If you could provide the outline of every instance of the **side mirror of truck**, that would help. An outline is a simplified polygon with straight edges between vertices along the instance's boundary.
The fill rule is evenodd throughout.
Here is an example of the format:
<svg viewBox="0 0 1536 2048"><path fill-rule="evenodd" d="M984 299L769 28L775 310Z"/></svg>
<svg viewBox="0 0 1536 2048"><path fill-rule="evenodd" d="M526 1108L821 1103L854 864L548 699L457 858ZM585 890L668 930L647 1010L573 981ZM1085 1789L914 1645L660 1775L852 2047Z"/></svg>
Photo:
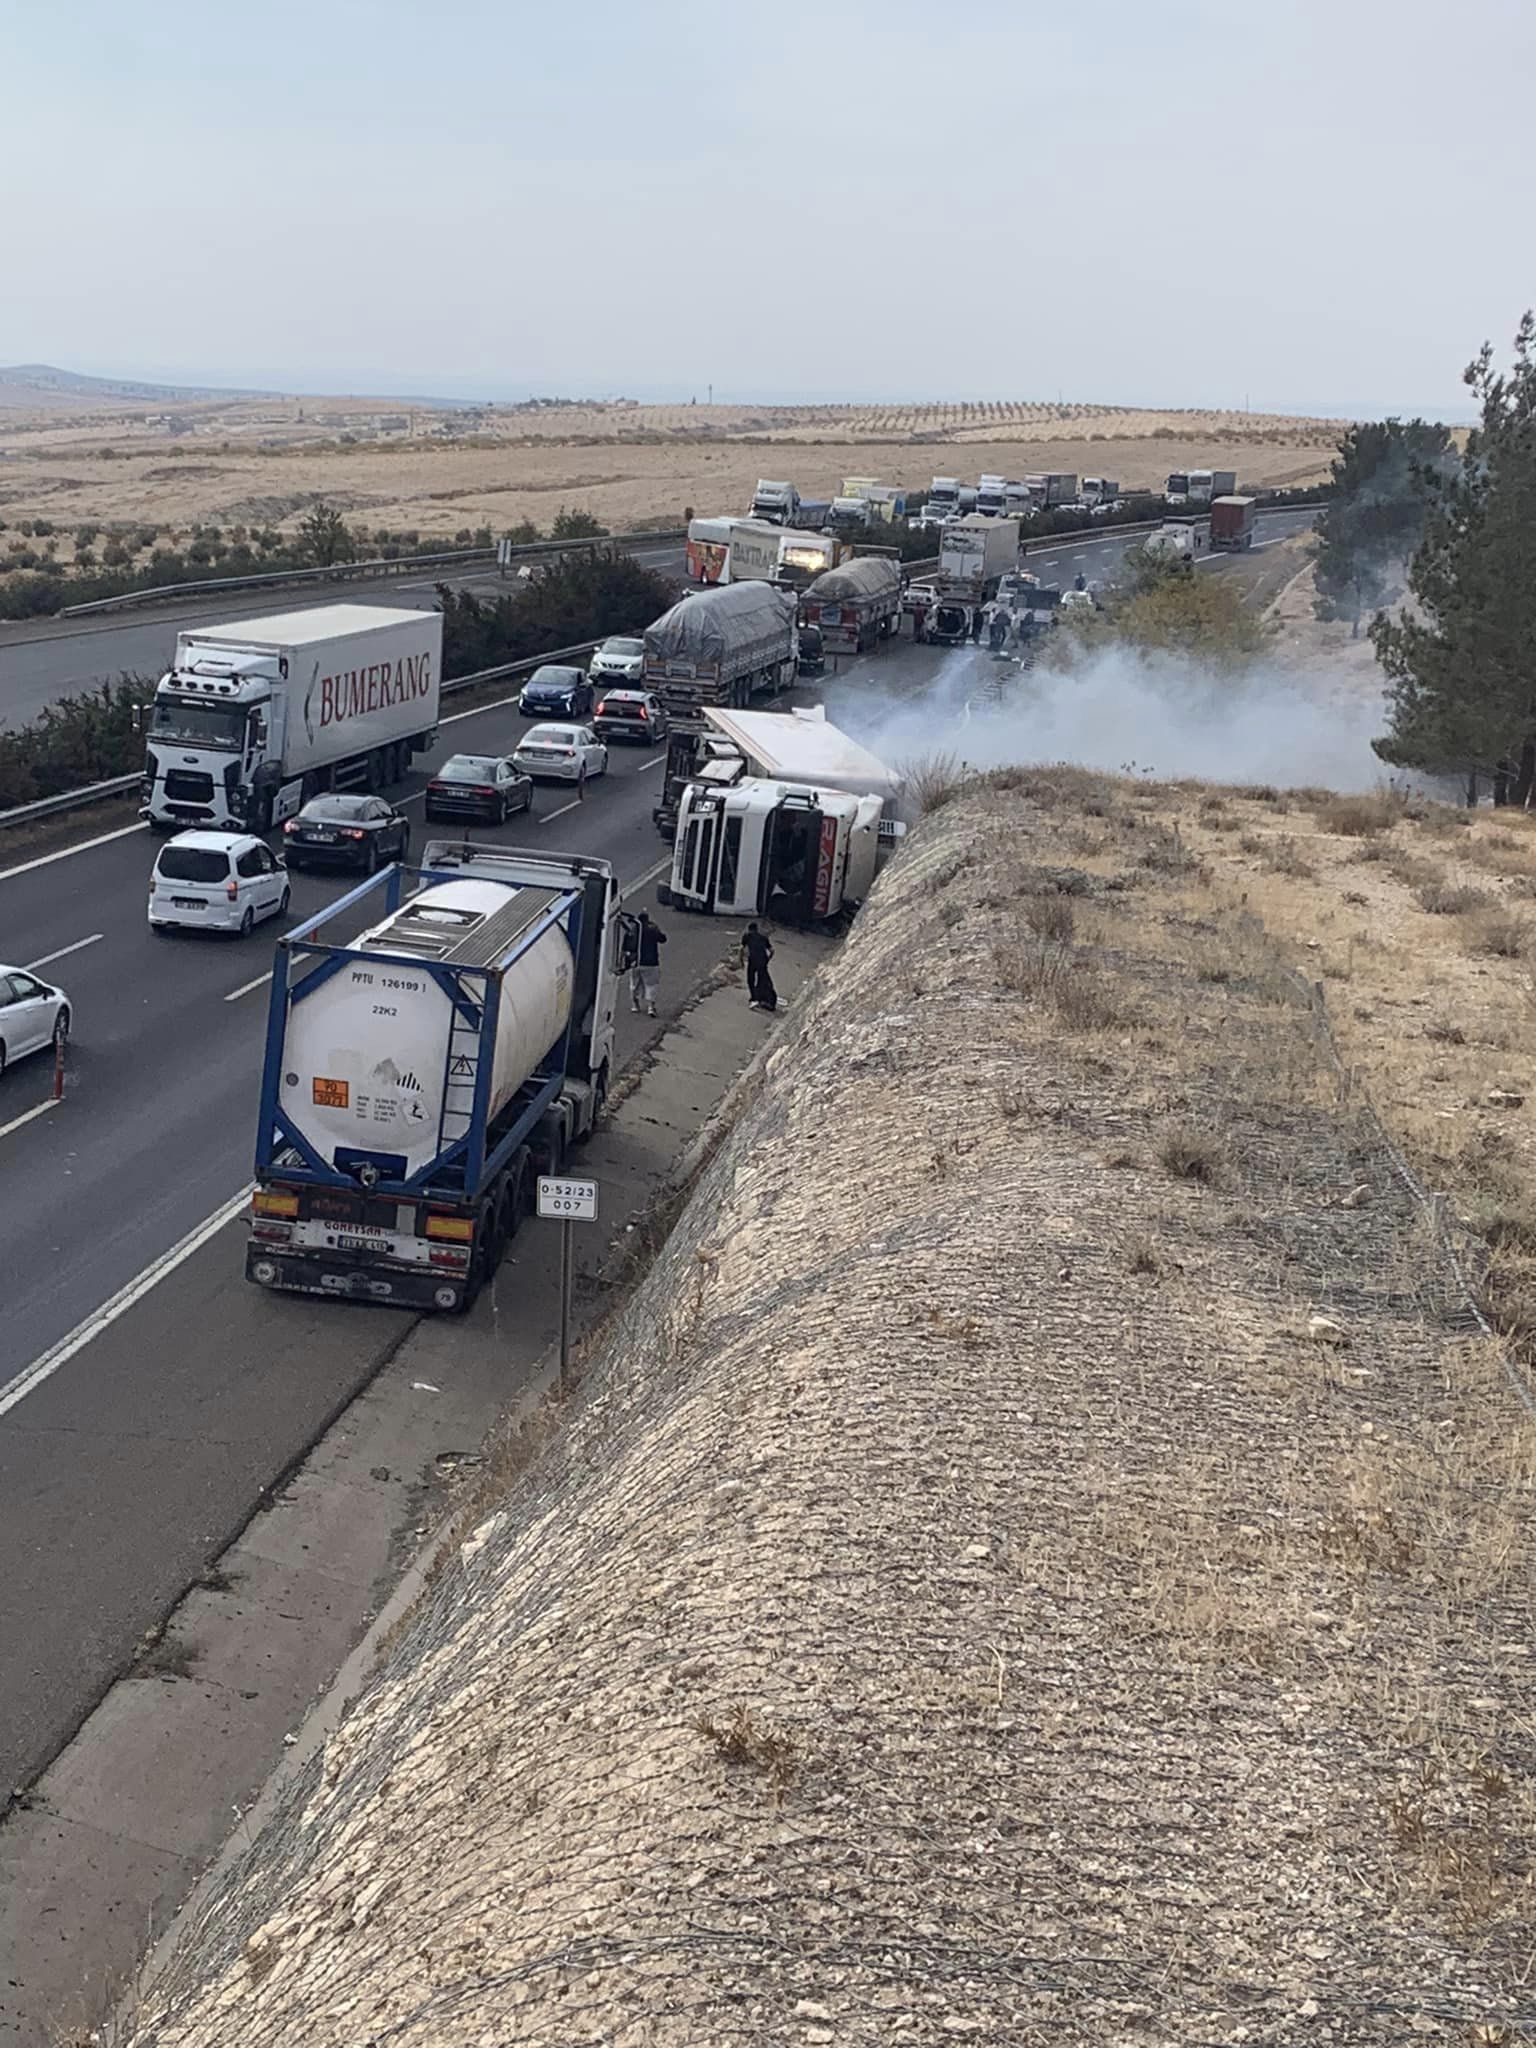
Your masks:
<svg viewBox="0 0 1536 2048"><path fill-rule="evenodd" d="M140 703L131 707L131 729L135 735L142 736L147 728L148 716L151 706Z"/></svg>

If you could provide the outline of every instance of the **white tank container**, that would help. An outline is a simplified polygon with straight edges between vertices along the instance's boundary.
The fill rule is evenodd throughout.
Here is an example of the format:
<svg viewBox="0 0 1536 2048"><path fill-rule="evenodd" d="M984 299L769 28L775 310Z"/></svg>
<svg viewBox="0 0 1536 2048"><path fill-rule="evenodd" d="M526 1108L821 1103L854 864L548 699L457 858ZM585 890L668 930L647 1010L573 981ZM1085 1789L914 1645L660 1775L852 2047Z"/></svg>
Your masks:
<svg viewBox="0 0 1536 2048"><path fill-rule="evenodd" d="M472 1095L475 1037L462 1022L455 1031L455 1008L414 945L396 950L395 962L359 961L344 965L310 996L289 1005L279 1099L284 1110L318 1153L333 1165L337 1148L405 1156L407 1177L436 1156L447 1094L446 1141L462 1136ZM491 1117L521 1087L566 1029L571 1009L575 962L564 929L553 925L503 975L490 1098ZM547 890L520 890L487 880L467 879L426 889L345 950L391 954L391 933L400 926L415 934L440 926L446 946L473 946L475 933L519 896L527 896L530 917L549 898ZM478 993L486 978L471 974L467 986ZM294 978L305 972L301 957Z"/></svg>

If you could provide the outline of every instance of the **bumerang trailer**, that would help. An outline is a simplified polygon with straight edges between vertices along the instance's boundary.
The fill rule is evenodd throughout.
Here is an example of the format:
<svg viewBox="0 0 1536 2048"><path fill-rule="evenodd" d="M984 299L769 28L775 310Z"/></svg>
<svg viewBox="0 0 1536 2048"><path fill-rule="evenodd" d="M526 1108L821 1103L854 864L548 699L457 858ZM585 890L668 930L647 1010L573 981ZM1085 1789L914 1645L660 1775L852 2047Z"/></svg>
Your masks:
<svg viewBox="0 0 1536 2048"><path fill-rule="evenodd" d="M172 664L148 708L143 812L153 829L237 829L261 833L295 813L310 797L332 788L378 789L401 779L413 755L431 748L437 736L443 623L441 613L358 604L337 604L180 631Z"/></svg>
<svg viewBox="0 0 1536 2048"><path fill-rule="evenodd" d="M446 1312L467 1309L532 1204L535 1175L556 1171L601 1115L613 1063L615 977L624 962L619 889L609 862L462 842L431 843L419 871L393 865L293 930L277 944L263 1072L246 1276L264 1288ZM353 941L331 942L321 931L373 903L386 914Z"/></svg>

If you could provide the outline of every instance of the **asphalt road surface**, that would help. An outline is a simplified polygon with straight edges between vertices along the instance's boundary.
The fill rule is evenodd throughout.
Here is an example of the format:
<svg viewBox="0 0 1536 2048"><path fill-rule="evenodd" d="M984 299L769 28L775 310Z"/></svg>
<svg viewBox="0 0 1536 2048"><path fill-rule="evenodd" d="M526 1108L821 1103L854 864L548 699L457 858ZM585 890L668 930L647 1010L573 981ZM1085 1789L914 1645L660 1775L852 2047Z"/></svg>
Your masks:
<svg viewBox="0 0 1536 2048"><path fill-rule="evenodd" d="M148 932L146 882L157 841L132 825L49 855L0 859L0 960L34 967L67 988L76 1014L66 1099L51 1107L49 1061L39 1055L0 1074L0 1245L6 1279L0 1335L0 1788L26 1783L64 1743L152 1627L397 1346L409 1319L393 1311L267 1295L244 1282L242 1225L229 1221L249 1180L274 924L259 926L249 942ZM539 790L534 811L488 837L611 859L631 897L651 896L666 850L650 819L665 751L614 749L611 773L580 800L564 785ZM451 716L437 752L508 750L524 725L511 702ZM663 986L674 997L723 950L728 928L677 918ZM1107 578L1124 541L1077 537L1033 556L1062 575ZM944 650L906 647L870 660L913 690L947 658ZM314 914L352 885L342 877L294 876L290 923ZM408 805L423 847L420 794L430 762L392 794ZM620 1004L620 1065L643 1043L639 1023ZM827 686L829 702L858 686L857 663Z"/></svg>
<svg viewBox="0 0 1536 2048"><path fill-rule="evenodd" d="M439 580L486 597L505 594L517 588L492 566L452 575L426 571L378 581L339 583L324 598L312 596L307 586L275 586L259 591L167 602L149 610L103 615L88 621L20 622L0 625L0 727L20 725L37 717L47 704L126 674L159 675L168 667L178 633L187 627L332 603L365 603L421 610L432 605ZM682 581L685 571L684 550L676 542L634 548L635 558L646 566Z"/></svg>

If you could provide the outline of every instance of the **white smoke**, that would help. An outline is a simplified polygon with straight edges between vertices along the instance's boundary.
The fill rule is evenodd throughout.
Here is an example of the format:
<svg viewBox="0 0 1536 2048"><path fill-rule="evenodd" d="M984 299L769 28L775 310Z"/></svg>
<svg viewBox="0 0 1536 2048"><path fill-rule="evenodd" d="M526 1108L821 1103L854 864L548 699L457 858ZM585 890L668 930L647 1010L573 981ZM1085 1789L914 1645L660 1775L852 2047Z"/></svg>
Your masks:
<svg viewBox="0 0 1536 2048"><path fill-rule="evenodd" d="M1111 772L1358 791L1381 784L1387 772L1369 744L1385 727L1380 697L1348 683L1272 660L1229 675L1195 667L1186 661L1113 647L1101 650L1070 671L1028 667L972 648L912 649L897 657L904 673L886 680L869 663L827 688L827 714L892 766L947 752L973 767L1066 762Z"/></svg>

